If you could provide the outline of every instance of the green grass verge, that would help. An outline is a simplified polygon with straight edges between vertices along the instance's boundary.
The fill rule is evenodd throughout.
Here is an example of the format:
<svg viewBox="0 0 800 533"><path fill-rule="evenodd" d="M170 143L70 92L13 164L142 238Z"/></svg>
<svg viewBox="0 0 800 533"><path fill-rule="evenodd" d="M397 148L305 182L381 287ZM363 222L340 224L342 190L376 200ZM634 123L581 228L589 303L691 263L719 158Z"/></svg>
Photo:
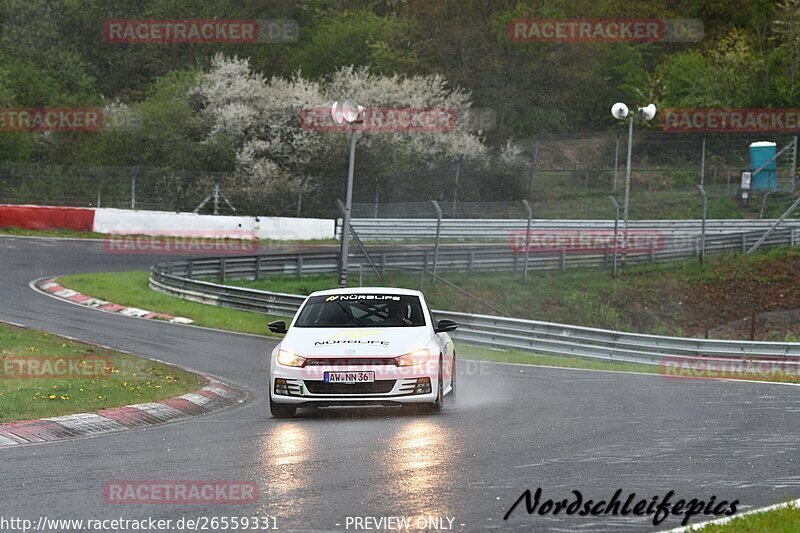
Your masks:
<svg viewBox="0 0 800 533"><path fill-rule="evenodd" d="M760 533L764 532L779 533L794 533L800 530L800 509L794 506L760 513L756 513L736 518L726 524L716 525L708 525L702 528L692 529L693 532L712 533Z"/></svg>
<svg viewBox="0 0 800 533"><path fill-rule="evenodd" d="M148 274L140 272L69 275L59 279L61 284L85 294L120 304L133 306L193 319L198 325L233 331L267 335L265 322L271 320L290 320L285 317L270 317L260 314L190 302L152 291L147 284ZM661 370L659 366L628 363L609 362L577 357L536 354L520 350L496 350L478 346L459 343L458 352L460 358L478 360L573 368L658 374ZM305 277L277 277L255 283L243 280L228 280L228 284L250 286L254 285L273 291L300 294L307 294L316 290L331 288L334 277L321 275ZM769 375L755 374L737 376L738 379L798 383L798 376L782 374Z"/></svg>
<svg viewBox="0 0 800 533"><path fill-rule="evenodd" d="M704 269L697 259L628 266L619 278L612 279L609 268L574 269L530 272L526 284L521 284L521 272L442 272L445 279L467 290L514 317L582 325L592 327L671 336L704 336L704 331L748 317L752 311L760 312L799 309L800 305L800 248L769 248L750 256L735 253L710 256ZM302 294L336 286L336 275L303 276L279 276L253 281L241 280L228 282L239 286L264 290ZM432 308L457 309L465 312L495 314L492 310L440 283L433 286L428 277L423 284L426 298ZM764 323L756 333L759 340L793 341L800 336L800 324ZM387 272L385 285L416 289L420 287L420 274ZM380 284L375 276L363 271L363 285ZM358 274L350 272L350 286L359 284Z"/></svg>
<svg viewBox="0 0 800 533"><path fill-rule="evenodd" d="M161 400L190 392L202 387L205 381L202 377L172 366L74 341L40 331L20 328L0 323L0 422L51 417ZM39 372L36 368L56 368L56 372Z"/></svg>
<svg viewBox="0 0 800 533"><path fill-rule="evenodd" d="M0 235L19 236L51 237L64 238L98 239L102 239L106 236L100 233L79 231L63 229L41 230L22 229L13 227L2 227L0 230Z"/></svg>
<svg viewBox="0 0 800 533"><path fill-rule="evenodd" d="M197 303L170 296L149 289L149 274L145 272L123 272L118 273L83 274L69 275L58 279L60 284L84 294L114 303L192 319L199 326L222 329L246 333L267 334L266 323L280 318L249 312Z"/></svg>
<svg viewBox="0 0 800 533"><path fill-rule="evenodd" d="M152 291L148 285L148 274L143 272L111 273L69 275L58 279L61 285L91 296L123 305L128 305L193 319L197 325L245 333L267 334L265 323L269 320L290 320L285 317L270 317L255 313L191 302ZM654 366L605 362L580 358L561 356L538 355L518 350L498 351L482 347L462 344L459 348L459 356L467 359L581 368L655 373L659 370ZM296 278L295 282L305 286L306 293L330 287L327 276ZM297 287L285 284L280 285L291 293ZM246 283L229 281L229 283Z"/></svg>

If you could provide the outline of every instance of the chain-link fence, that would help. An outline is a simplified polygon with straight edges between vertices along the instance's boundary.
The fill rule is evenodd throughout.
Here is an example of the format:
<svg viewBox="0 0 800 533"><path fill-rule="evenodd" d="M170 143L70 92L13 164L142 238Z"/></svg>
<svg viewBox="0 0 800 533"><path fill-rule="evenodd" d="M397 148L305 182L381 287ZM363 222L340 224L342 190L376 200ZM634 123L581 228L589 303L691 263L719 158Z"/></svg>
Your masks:
<svg viewBox="0 0 800 533"><path fill-rule="evenodd" d="M381 168L373 157L356 157L353 216L364 218L424 218L436 216L430 200L437 200L445 218L518 218L526 216L520 200L529 200L536 218L614 218L610 194L623 204L626 175L626 135L613 131L596 134L544 136L517 142L514 157L504 159L496 155L480 162L458 162L410 163L402 168ZM338 217L335 201L345 197L346 173L299 178L291 186L279 188L268 180L262 183L233 172L192 171L145 167L88 167L0 162L0 202L129 208L155 210L192 211L202 204L202 212L264 215ZM634 131L629 218L698 218L702 204L695 185L703 184L709 196L709 218L749 218L776 216L790 204L795 185L796 155L789 149L777 160L777 191L759 191L744 204L739 193L740 171L749 167L749 144L756 140L773 140L779 149L793 141L789 135L719 134L676 134L644 129Z"/></svg>
<svg viewBox="0 0 800 533"><path fill-rule="evenodd" d="M32 164L0 162L0 203L93 207L226 214L302 216L335 216L335 197L344 195L344 185L339 186L333 179L317 183L306 180L289 194L264 188L255 190L240 187L242 178L231 172L191 171L138 166L122 167L99 167Z"/></svg>

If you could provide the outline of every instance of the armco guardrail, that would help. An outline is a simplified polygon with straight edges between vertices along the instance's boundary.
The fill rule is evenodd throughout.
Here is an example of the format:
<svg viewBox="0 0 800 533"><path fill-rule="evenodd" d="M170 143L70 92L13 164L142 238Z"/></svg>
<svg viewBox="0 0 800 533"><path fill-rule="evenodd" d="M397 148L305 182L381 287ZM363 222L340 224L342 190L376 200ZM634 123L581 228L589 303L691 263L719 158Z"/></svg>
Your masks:
<svg viewBox="0 0 800 533"><path fill-rule="evenodd" d="M182 264L174 263L172 269L178 269L189 278L202 278L212 277L223 281L227 277L259 277L272 274L313 274L335 272L339 256L334 252L317 253L227 257L188 260ZM525 265L524 252L509 245L501 246L459 246L441 246L437 258L437 271L522 271ZM568 248L540 250L531 245L526 268L530 271L563 269L581 267L610 267L613 257L613 246L607 245L603 248L594 248L590 251ZM631 249L626 256L626 263L641 263L695 257L700 255L700 236L668 236L653 242L648 246ZM433 267L434 249L394 247L390 250L369 252L379 270L408 268L429 269ZM761 232L712 235L706 238L706 255L728 251L746 251L762 236ZM778 229L770 235L765 245L794 245L800 242L800 228ZM365 257L358 252L350 255L350 270L369 269ZM523 235L521 241L523 251L525 239Z"/></svg>
<svg viewBox="0 0 800 533"><path fill-rule="evenodd" d="M518 349L547 354L569 355L606 360L658 364L666 357L672 360L698 357L768 360L800 357L800 343L756 342L682 338L637 334L538 321L445 311L432 311L437 319L448 318L461 324L453 335L457 340L487 346ZM229 277L258 277L267 273L336 272L335 254L309 254L208 258L172 261L155 265L151 271L150 284L153 289L199 302L257 312L293 316L305 297L229 286L191 278L198 276L222 278Z"/></svg>
<svg viewBox="0 0 800 533"><path fill-rule="evenodd" d="M353 228L363 240L407 240L432 239L436 236L437 219L379 218L355 218L350 221ZM527 219L442 219L440 238L460 240L507 240L514 232L525 231L527 227ZM700 234L702 221L698 220L629 220L629 230L660 232L664 235L691 236ZM536 232L582 230L592 230L613 231L615 220L580 220L532 219L531 229ZM749 220L727 219L710 219L705 222L707 235L734 233L764 232L776 221L767 219ZM786 220L783 227L800 228L800 220ZM341 236L341 219L337 223L337 239ZM618 225L622 230L622 221Z"/></svg>

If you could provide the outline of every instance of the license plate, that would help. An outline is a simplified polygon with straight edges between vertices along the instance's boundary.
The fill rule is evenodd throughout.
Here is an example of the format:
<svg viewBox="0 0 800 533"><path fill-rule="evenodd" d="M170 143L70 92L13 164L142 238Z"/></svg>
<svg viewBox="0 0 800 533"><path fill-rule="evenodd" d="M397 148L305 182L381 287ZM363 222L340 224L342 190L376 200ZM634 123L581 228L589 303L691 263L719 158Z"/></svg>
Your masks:
<svg viewBox="0 0 800 533"><path fill-rule="evenodd" d="M374 371L353 371L349 372L324 372L324 382L329 383L366 383L375 381L375 375Z"/></svg>

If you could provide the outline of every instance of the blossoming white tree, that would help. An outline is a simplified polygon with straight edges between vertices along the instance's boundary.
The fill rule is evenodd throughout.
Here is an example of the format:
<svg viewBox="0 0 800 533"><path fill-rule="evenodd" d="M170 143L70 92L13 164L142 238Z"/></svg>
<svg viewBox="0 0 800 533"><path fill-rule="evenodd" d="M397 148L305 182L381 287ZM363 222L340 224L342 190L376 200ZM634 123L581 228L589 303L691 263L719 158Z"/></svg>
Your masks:
<svg viewBox="0 0 800 533"><path fill-rule="evenodd" d="M307 182L329 157L340 157L346 146L345 136L340 132L320 132L301 127L301 115L305 110L330 108L332 101L353 98L367 108L451 109L456 119L448 131L364 132L359 139L359 154L371 153L384 162L399 159L429 162L436 160L475 160L485 157L486 150L479 133L470 129L471 95L458 89L448 88L446 80L439 75L407 77L374 75L367 69L342 68L321 82L306 80L299 72L289 79L274 77L268 80L251 69L248 60L220 55L214 57L211 65L193 92L212 121L211 137L228 139L236 153L240 191L255 194L296 191L301 182Z"/></svg>

